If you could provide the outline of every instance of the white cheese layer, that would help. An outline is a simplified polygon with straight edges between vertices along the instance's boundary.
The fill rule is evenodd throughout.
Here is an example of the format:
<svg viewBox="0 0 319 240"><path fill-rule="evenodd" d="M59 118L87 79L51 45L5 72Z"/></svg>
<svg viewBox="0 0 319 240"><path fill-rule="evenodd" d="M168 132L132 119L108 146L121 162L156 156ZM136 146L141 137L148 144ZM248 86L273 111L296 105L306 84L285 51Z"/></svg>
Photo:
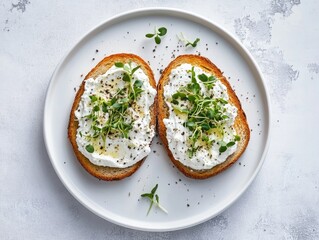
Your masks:
<svg viewBox="0 0 319 240"><path fill-rule="evenodd" d="M225 104L223 111L228 117L223 126L223 134L220 134L220 131L213 131L213 133L209 135L209 139L216 141L209 148L200 141L196 142L197 146L202 146L190 157L187 152L189 149L191 144L189 138L192 133L184 124L187 120L187 114L174 111L171 103L172 95L178 91L181 87L185 86L191 82L191 73L192 65L188 64L183 64L172 70L167 83L164 88L164 95L165 101L169 109L169 117L163 120L166 127L166 134L170 151L171 151L175 159L179 161L183 164L193 169L199 170L210 169L226 160L228 156L235 152L237 148L237 142L232 146L227 148L225 152L220 153L219 150L221 142L227 143L233 141L236 134L233 126L237 113L237 108L229 103ZM205 96L212 98L221 98L227 101L229 98L226 86L222 84L220 80L216 81L212 89L208 90L202 82L197 79L197 76L204 73L208 76L212 75L195 66L194 70L197 81L201 88L201 93ZM189 102L185 101L184 106L188 106Z"/></svg>
<svg viewBox="0 0 319 240"><path fill-rule="evenodd" d="M128 108L125 118L129 120L133 120L133 127L129 132L127 138L116 136L106 136L105 140L101 137L95 138L90 138L94 133L92 126L92 121L86 117L92 113L93 108L90 96L94 95L108 101L127 83L122 80L124 70L113 65L106 73L95 78L90 78L85 81L85 89L75 114L78 121L78 126L76 140L79 151L95 165L122 168L128 167L133 165L148 155L151 151L150 146L151 141L155 134L155 130L153 126L150 127L151 117L150 108L154 102L156 94L156 90L150 85L148 77L140 67L132 76L133 81L138 80L143 81L142 89L143 91L134 104ZM101 111L98 120L101 128L111 116ZM86 148L90 144L95 148L93 153L88 152ZM137 63L131 63L131 68L137 67ZM129 64L125 64L125 67L129 68Z"/></svg>

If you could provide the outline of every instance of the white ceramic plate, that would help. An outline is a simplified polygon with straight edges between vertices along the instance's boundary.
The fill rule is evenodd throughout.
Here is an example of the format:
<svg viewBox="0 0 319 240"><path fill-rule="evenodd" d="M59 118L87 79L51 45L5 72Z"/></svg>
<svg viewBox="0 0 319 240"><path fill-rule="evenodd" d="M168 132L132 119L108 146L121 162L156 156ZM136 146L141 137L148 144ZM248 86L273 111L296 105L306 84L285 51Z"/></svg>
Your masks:
<svg viewBox="0 0 319 240"><path fill-rule="evenodd" d="M96 214L114 223L131 228L150 231L165 231L181 229L201 223L219 214L233 203L245 191L257 174L264 160L269 141L270 117L268 95L261 74L254 60L243 46L221 27L203 18L190 13L171 9L155 9L138 10L123 14L113 18L99 25L83 37L72 49L57 67L52 77L47 93L44 115L44 136L48 153L55 171L70 193L86 207ZM210 59L225 73L240 99L252 130L250 143L244 154L237 163L224 172L212 178L205 180L194 180L186 177L174 168L158 138L153 139L152 152L138 171L130 177L120 181L112 182L100 181L88 174L80 165L75 157L71 146L67 138L67 128L70 111L75 94L86 73L107 55L122 52L133 53L138 55L149 62L158 81L161 71L178 55L188 53L200 54ZM148 201L140 198L141 193L150 191L158 182L159 186L158 191L162 205L166 207L169 213L167 214L155 208L146 216L147 209L149 205ZM153 32L155 26L160 27L164 26L169 30L160 45L156 45L153 39L146 39L144 34ZM179 43L176 34L183 32L190 40L201 39L196 48L186 48Z"/></svg>

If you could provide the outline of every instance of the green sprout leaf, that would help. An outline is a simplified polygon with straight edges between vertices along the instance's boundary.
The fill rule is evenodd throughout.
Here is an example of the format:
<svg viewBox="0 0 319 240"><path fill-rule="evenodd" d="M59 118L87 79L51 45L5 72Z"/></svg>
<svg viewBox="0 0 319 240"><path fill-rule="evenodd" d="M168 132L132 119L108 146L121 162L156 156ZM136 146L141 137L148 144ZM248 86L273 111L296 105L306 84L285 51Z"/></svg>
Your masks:
<svg viewBox="0 0 319 240"><path fill-rule="evenodd" d="M89 96L91 100L91 102L93 102L97 101L97 97L94 95L90 96Z"/></svg>
<svg viewBox="0 0 319 240"><path fill-rule="evenodd" d="M131 72L131 76L132 75L142 66L138 66L134 68L133 68Z"/></svg>
<svg viewBox="0 0 319 240"><path fill-rule="evenodd" d="M210 125L206 123L202 123L201 125L201 129L204 130L208 131L210 129Z"/></svg>
<svg viewBox="0 0 319 240"><path fill-rule="evenodd" d="M123 81L128 82L130 82L131 78L127 73L124 73L123 75L123 79L122 77Z"/></svg>
<svg viewBox="0 0 319 240"><path fill-rule="evenodd" d="M215 81L218 80L214 77L216 76L211 75L208 80L211 82L211 81Z"/></svg>
<svg viewBox="0 0 319 240"><path fill-rule="evenodd" d="M85 148L87 152L92 153L94 152L94 147L90 144L85 147Z"/></svg>
<svg viewBox="0 0 319 240"><path fill-rule="evenodd" d="M174 111L175 111L179 113L189 113L189 112L187 109L183 109L177 106L173 106Z"/></svg>
<svg viewBox="0 0 319 240"><path fill-rule="evenodd" d="M162 36L166 35L167 31L168 30L164 27L162 27L158 29L159 34L157 35Z"/></svg>
<svg viewBox="0 0 319 240"><path fill-rule="evenodd" d="M115 65L115 66L119 68L123 68L124 66L124 64L120 62L116 62Z"/></svg>
<svg viewBox="0 0 319 240"><path fill-rule="evenodd" d="M104 101L102 104L102 109L103 113L106 113L107 111L107 105Z"/></svg>
<svg viewBox="0 0 319 240"><path fill-rule="evenodd" d="M206 76L203 72L203 74L198 75L199 80L201 80L203 82L207 82L208 80L207 74Z"/></svg>
<svg viewBox="0 0 319 240"><path fill-rule="evenodd" d="M100 109L100 107L98 106L94 106L93 108L93 112L99 111Z"/></svg>
<svg viewBox="0 0 319 240"><path fill-rule="evenodd" d="M231 141L232 142L226 143L228 144L225 146L230 147L236 144L234 143L236 142Z"/></svg>
<svg viewBox="0 0 319 240"><path fill-rule="evenodd" d="M144 83L140 80L136 80L134 83L134 86L137 87L141 87L143 84Z"/></svg>
<svg viewBox="0 0 319 240"><path fill-rule="evenodd" d="M173 99L177 99L180 98L183 100L187 99L186 98L186 94L181 92L178 92L172 95Z"/></svg>
<svg viewBox="0 0 319 240"><path fill-rule="evenodd" d="M113 104L112 107L116 109L120 108L122 105L119 103L117 102Z"/></svg>
<svg viewBox="0 0 319 240"><path fill-rule="evenodd" d="M158 187L158 184L156 184L154 188L151 190L151 194L153 194L154 195Z"/></svg>
<svg viewBox="0 0 319 240"><path fill-rule="evenodd" d="M191 128L195 126L195 123L191 121L187 121L186 124L187 127Z"/></svg>
<svg viewBox="0 0 319 240"><path fill-rule="evenodd" d="M219 152L222 153L226 151L227 150L227 146L222 146L219 148Z"/></svg>
<svg viewBox="0 0 319 240"><path fill-rule="evenodd" d="M173 98L172 103L178 105L179 103L175 98L174 100Z"/></svg>
<svg viewBox="0 0 319 240"><path fill-rule="evenodd" d="M156 36L155 39L156 44L160 44L161 42L161 38L158 36Z"/></svg>
<svg viewBox="0 0 319 240"><path fill-rule="evenodd" d="M152 38L156 35L154 34L146 34L145 36L148 38Z"/></svg>

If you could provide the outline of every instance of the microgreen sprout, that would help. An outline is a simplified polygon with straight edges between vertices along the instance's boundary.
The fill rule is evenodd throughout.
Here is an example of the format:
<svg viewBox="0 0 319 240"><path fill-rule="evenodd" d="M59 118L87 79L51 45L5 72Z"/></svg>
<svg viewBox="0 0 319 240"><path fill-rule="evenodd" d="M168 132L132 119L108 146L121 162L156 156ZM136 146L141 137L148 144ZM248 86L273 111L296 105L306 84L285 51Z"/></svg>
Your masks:
<svg viewBox="0 0 319 240"><path fill-rule="evenodd" d="M215 83L217 79L216 80L215 76L212 75L209 77L203 73L203 74L198 75L198 78L201 80L208 90L212 89L214 87L214 83Z"/></svg>
<svg viewBox="0 0 319 240"><path fill-rule="evenodd" d="M219 149L219 153L223 153L224 152L230 147L234 145L235 145L236 142L240 141L240 136L236 135L235 134L234 140L227 143L228 144L223 144Z"/></svg>
<svg viewBox="0 0 319 240"><path fill-rule="evenodd" d="M85 116L85 118L92 121L91 128L94 132L89 136L85 137L92 139L100 137L105 141L106 136L119 136L124 138L128 138L128 133L133 127L133 120L127 117L127 112L129 108L133 105L136 100L141 94L143 92L142 88L143 82L140 80L134 78L133 74L141 67L139 66L132 68L131 63L127 64L124 64L120 62L116 62L114 65L118 68L123 68L123 72L122 79L125 83L124 87L120 89L113 95L111 99L107 101L100 96L94 95L89 96L91 101L92 111L89 115ZM86 146L86 150L91 153L95 150L92 145ZM101 120L107 113L108 117L104 124Z"/></svg>
<svg viewBox="0 0 319 240"><path fill-rule="evenodd" d="M153 36L156 44L160 44L161 42L161 37L162 37L167 34L167 29L165 27L161 27L157 29L156 26L154 32L155 33L149 33L145 35L148 38L153 38Z"/></svg>
<svg viewBox="0 0 319 240"><path fill-rule="evenodd" d="M148 215L151 209L154 204L159 208L166 213L168 213L166 209L162 206L160 205L159 201L159 197L156 193L157 187L158 189L158 185L157 183L153 189L152 189L150 193L147 193L141 194L141 197L143 197L147 198L151 201L150 206L148 210L147 215Z"/></svg>
<svg viewBox="0 0 319 240"><path fill-rule="evenodd" d="M217 79L213 75L209 76L203 73L196 76L194 69L194 66L189 72L191 75L191 82L185 86L180 88L177 92L172 95L171 103L175 112L187 115L187 119L184 125L186 127L192 132L189 138L190 142L190 147L188 150L189 157L191 158L199 148L198 142L204 143L208 146L212 146L216 141L209 138L210 134L214 132L223 138L224 134L224 130L223 128L225 121L229 118L225 113L225 105L229 103L221 98L212 98L202 94L199 80L209 90L213 88ZM235 136L235 140L226 144L222 144L218 151L221 153L227 150L227 148L233 146L235 142L240 140L239 136ZM186 101L186 104L180 104L181 101Z"/></svg>
<svg viewBox="0 0 319 240"><path fill-rule="evenodd" d="M185 44L185 47L190 46L192 46L194 49L197 45L197 44L200 40L200 38L196 38L193 42L189 41L181 31L180 35L177 35L178 39Z"/></svg>

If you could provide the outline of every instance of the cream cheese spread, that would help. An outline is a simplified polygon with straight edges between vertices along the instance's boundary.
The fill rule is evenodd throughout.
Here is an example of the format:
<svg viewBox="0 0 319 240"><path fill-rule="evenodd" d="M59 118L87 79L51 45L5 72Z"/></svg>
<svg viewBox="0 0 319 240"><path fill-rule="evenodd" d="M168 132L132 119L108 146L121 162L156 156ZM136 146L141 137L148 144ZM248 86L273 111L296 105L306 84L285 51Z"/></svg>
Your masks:
<svg viewBox="0 0 319 240"><path fill-rule="evenodd" d="M85 81L85 88L78 107L74 113L78 121L78 127L76 136L76 140L79 151L95 165L122 168L131 166L145 157L151 152L150 144L155 132L154 126L150 126L151 118L150 107L153 105L156 94L156 90L150 85L148 77L141 68L137 69L131 76L132 86L123 80L123 76L138 65L133 62L129 64L125 64L121 67L113 66L105 73L95 78L90 78ZM125 137L120 134L112 134L101 136L96 136L96 129L103 129L108 120L113 117L108 111L102 111L101 106L97 107L93 101L110 102L113 98L119 94L119 90L128 87L133 87L133 82L139 81L142 92L126 110L124 117L125 121L130 122L130 128ZM124 96L120 101L127 101L128 96ZM95 119L87 117L94 113ZM115 103L112 107L117 107Z"/></svg>
<svg viewBox="0 0 319 240"><path fill-rule="evenodd" d="M188 114L174 110L172 102L172 96L182 88L191 83L192 79L192 64L182 64L171 71L168 81L164 87L164 98L169 110L169 117L163 120L166 127L166 135L169 148L175 159L179 161L183 164L193 169L198 170L210 169L226 160L228 156L235 152L237 148L237 141L234 141L234 137L236 136L236 132L233 126L237 113L237 108L227 102L229 98L226 86L222 84L222 82L216 78L213 87L209 89L203 82L198 79L198 75L205 74L209 76L211 75L198 67L194 67L193 71L200 87L200 95L214 99L222 99L226 101L221 108L222 114L227 116L218 129L209 132L208 139L212 144L208 146L199 139L196 143L197 150L190 156L188 152L190 148L190 137L193 133L185 124L188 119ZM179 104L186 109L191 108L191 103L187 101L181 101L179 98ZM234 145L228 147L223 152L219 151L221 146L230 142Z"/></svg>

